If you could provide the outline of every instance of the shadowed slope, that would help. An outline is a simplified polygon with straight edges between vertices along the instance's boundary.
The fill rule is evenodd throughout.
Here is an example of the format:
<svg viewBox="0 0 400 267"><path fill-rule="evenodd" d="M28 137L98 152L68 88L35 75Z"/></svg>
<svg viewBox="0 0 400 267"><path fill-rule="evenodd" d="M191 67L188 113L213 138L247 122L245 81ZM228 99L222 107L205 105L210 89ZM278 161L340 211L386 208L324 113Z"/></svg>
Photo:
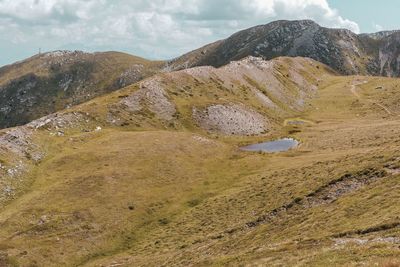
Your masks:
<svg viewBox="0 0 400 267"><path fill-rule="evenodd" d="M157 72L162 62L152 62L123 53L115 52L96 53L92 54L78 51L56 51L34 56L26 60L0 68L0 128L10 127L23 124L49 114L75 105L134 83Z"/></svg>

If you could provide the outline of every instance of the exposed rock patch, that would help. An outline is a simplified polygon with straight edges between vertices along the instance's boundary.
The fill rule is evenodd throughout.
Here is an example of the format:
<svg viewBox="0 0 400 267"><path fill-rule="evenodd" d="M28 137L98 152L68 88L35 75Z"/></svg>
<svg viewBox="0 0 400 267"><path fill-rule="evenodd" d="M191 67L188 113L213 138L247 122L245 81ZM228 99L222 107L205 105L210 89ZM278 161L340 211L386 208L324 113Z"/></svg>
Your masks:
<svg viewBox="0 0 400 267"><path fill-rule="evenodd" d="M88 116L77 112L53 114L33 121L26 125L4 130L0 132L0 204L13 198L18 193L20 189L27 181L26 176L35 164L37 164L45 157L46 152L38 138L37 134L41 132L50 132L49 136L59 136L64 135L64 131L71 128L80 128L85 123L89 122Z"/></svg>
<svg viewBox="0 0 400 267"><path fill-rule="evenodd" d="M211 132L216 132L229 135L256 135L264 133L268 130L268 123L267 119L257 112L242 105L232 104L224 105L219 104L210 106L203 110L193 108L193 117L198 123L201 128Z"/></svg>
<svg viewBox="0 0 400 267"><path fill-rule="evenodd" d="M32 149L31 139L32 131L28 129L25 127L19 127L21 128L17 128L11 129L3 133L0 137L0 146L1 150L4 150L10 152L19 156L23 156L27 153Z"/></svg>
<svg viewBox="0 0 400 267"><path fill-rule="evenodd" d="M43 158L44 154L36 144L32 141L32 130L25 127L17 127L0 133L0 203L9 199L15 195L16 188L21 181L20 177L24 174L29 171L29 162L38 162Z"/></svg>
<svg viewBox="0 0 400 267"><path fill-rule="evenodd" d="M84 114L77 112L72 112L70 113L55 113L41 118L33 121L28 124L27 123L27 127L34 129L42 129L42 128L50 130L56 129L54 130L69 128L76 127L83 122L85 122L89 119Z"/></svg>
<svg viewBox="0 0 400 267"><path fill-rule="evenodd" d="M172 120L174 115L176 111L174 104L169 100L168 96L161 83L159 78L155 77L156 78L151 78L140 83L140 89L127 97L121 100L120 104L124 106L128 111L132 112L136 112L141 111L146 108L157 115L160 119L167 120Z"/></svg>
<svg viewBox="0 0 400 267"><path fill-rule="evenodd" d="M67 113L61 114L55 113L33 121L26 125L6 130L0 133L0 155L5 156L1 158L8 158L11 171L6 171L10 174L16 174L18 169L18 173L21 173L23 162L31 161L35 163L40 161L45 155L40 146L34 141L34 133L41 128L50 131L61 131L70 128L77 127L83 123L88 121L83 114L76 112L71 113ZM4 163L1 169L6 169ZM14 164L14 167L10 166ZM11 170L15 168L15 171Z"/></svg>

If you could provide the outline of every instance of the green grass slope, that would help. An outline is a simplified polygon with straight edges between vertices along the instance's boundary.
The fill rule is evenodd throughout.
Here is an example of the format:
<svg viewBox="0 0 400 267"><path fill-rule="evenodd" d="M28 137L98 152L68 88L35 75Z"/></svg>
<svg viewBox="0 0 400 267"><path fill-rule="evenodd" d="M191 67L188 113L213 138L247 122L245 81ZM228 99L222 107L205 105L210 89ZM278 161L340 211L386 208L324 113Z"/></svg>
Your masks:
<svg viewBox="0 0 400 267"><path fill-rule="evenodd" d="M323 266L396 266L399 256L400 231L399 206L400 154L397 147L400 142L397 100L400 96L396 79L355 76L344 77L336 75L321 64L302 58L279 58L270 63L251 58L220 68L199 68L160 75L60 113L40 119L22 127L4 130L0 136L2 183L0 218L0 264L7 266ZM237 119L243 108L257 112L268 123L264 133L240 135L222 131L229 126L209 128L198 122L194 109L201 110L211 106L242 105L218 120ZM294 137L302 143L297 149L277 154L254 153L239 150L240 145L286 136ZM9 174L10 169L19 170L13 175ZM214 117L204 115L210 122ZM293 125L292 120L304 122ZM245 121L237 127L248 126ZM11 136L19 136L18 142Z"/></svg>

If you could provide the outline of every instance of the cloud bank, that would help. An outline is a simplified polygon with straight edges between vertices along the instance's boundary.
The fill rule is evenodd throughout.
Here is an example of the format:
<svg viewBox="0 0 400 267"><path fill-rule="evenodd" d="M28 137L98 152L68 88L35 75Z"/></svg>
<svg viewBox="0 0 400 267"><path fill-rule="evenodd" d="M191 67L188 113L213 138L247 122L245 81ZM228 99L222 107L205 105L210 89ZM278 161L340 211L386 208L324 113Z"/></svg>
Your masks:
<svg viewBox="0 0 400 267"><path fill-rule="evenodd" d="M324 26L331 27L346 28L359 33L359 28L356 23L340 16L338 12L330 7L326 0L133 0L9 0L0 0L0 48L3 52L0 56L0 64L9 63L16 59L26 57L33 54L40 48L44 50L67 49L79 49L91 51L104 50L120 50L148 58L159 59L171 58L210 42L226 37L239 30L260 24L264 24L279 19L312 19Z"/></svg>

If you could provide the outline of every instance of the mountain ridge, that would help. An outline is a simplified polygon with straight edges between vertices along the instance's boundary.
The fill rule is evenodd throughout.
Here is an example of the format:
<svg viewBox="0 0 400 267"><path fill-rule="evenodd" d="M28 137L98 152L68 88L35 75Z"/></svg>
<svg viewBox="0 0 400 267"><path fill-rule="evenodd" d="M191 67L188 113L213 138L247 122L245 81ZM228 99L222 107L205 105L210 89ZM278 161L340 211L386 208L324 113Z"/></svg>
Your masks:
<svg viewBox="0 0 400 267"><path fill-rule="evenodd" d="M380 54L390 55L390 51L384 48L393 46L393 41L389 37L394 35L399 31L390 31L373 34L356 34L346 29L338 29L323 27L311 20L279 20L267 24L255 26L235 33L227 38L188 53L169 62L173 69L205 65L220 66L226 64L230 61L237 60L249 55L262 57L267 60L279 56L299 56L312 58L331 67L342 74L348 74L395 76L400 76L399 71L389 71L390 67L380 68L382 62ZM394 54L388 61L396 61Z"/></svg>
<svg viewBox="0 0 400 267"><path fill-rule="evenodd" d="M40 54L19 62L0 68L0 128L4 128L24 124L32 120L86 101L100 95L113 91L131 84L160 70L162 62L152 62L141 58L118 52L107 52L87 53L80 51L67 51L56 51Z"/></svg>

